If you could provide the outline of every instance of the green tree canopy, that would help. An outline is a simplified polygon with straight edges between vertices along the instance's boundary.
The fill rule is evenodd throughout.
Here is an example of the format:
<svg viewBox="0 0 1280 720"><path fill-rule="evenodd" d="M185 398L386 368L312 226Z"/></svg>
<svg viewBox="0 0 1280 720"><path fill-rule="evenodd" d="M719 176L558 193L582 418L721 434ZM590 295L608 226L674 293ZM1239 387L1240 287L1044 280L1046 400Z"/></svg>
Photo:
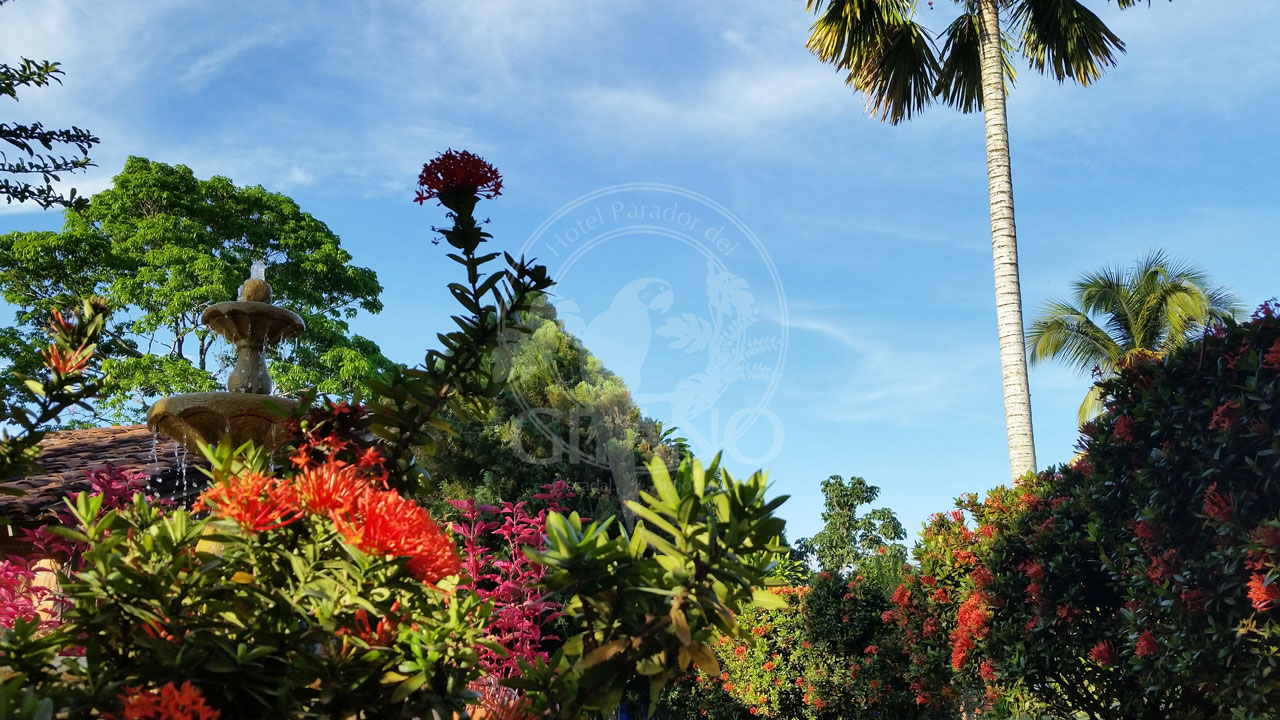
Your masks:
<svg viewBox="0 0 1280 720"><path fill-rule="evenodd" d="M277 348L270 358L278 394L290 394L311 386L324 393L347 394L360 388L373 370L391 365L371 340L350 333L347 321L359 311L380 312L380 285L373 270L353 265L337 235L289 198L257 186L241 188L225 177L198 179L190 169L131 156L111 188L94 195L86 208L67 211L62 232L16 232L0 237L0 291L6 301L18 307L13 326L0 329L0 351L11 363L0 372L0 386L9 397L20 373L29 373L40 364L41 325L52 309L73 306L76 297L104 296L116 311L101 343L104 392L97 410L112 421L137 421L154 398L174 393L220 389L219 378L233 357L232 347L200 324L200 315L210 304L233 299L255 260L265 261L277 304L299 313L308 325L298 344Z"/></svg>
<svg viewBox="0 0 1280 720"><path fill-rule="evenodd" d="M875 502L880 492L879 487L869 484L861 477L853 476L846 480L839 475L833 475L821 483L824 496L823 529L812 537L800 540L796 545L802 552L815 558L823 570L830 572L842 572L851 568L869 571L882 564L891 569L900 567L906 556L905 547L899 544L906 538L905 530L890 508L877 508L860 515L858 510Z"/></svg>
<svg viewBox="0 0 1280 720"><path fill-rule="evenodd" d="M1208 275L1199 269L1169 258L1162 252L1154 251L1130 268L1114 267L1083 275L1072 284L1073 296L1070 300L1054 299L1047 303L1028 331L1027 346L1032 364L1055 358L1088 373L1095 367L1103 377L1112 375L1125 357L1138 349L1164 355L1198 337L1208 324L1226 319L1239 311L1238 298L1222 287L1213 287ZM1079 410L1079 418L1082 423L1102 411L1102 396L1096 386L1090 390Z"/></svg>
<svg viewBox="0 0 1280 720"><path fill-rule="evenodd" d="M572 508L597 519L621 513L623 500L638 499L638 491L649 487L645 465L655 455L674 468L682 453L680 444L662 424L643 416L622 380L606 369L576 338L564 331L549 304L541 301L536 318L528 323L534 330L508 346L503 370L508 381L484 419L454 424L457 434L442 443L434 456L421 459L423 466L438 482L436 500L474 498L483 503L527 500L544 485L560 479L571 484L579 495Z"/></svg>

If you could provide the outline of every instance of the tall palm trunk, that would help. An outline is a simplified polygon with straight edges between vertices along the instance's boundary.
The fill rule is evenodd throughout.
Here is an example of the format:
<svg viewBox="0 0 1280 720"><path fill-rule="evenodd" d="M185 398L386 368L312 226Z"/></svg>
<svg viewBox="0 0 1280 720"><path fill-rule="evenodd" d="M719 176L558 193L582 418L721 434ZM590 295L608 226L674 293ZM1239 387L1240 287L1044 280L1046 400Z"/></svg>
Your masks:
<svg viewBox="0 0 1280 720"><path fill-rule="evenodd" d="M1036 469L1021 303L1013 198L998 9L998 0L979 0L982 93L988 166L990 209L998 333L1011 476L1015 478Z"/></svg>

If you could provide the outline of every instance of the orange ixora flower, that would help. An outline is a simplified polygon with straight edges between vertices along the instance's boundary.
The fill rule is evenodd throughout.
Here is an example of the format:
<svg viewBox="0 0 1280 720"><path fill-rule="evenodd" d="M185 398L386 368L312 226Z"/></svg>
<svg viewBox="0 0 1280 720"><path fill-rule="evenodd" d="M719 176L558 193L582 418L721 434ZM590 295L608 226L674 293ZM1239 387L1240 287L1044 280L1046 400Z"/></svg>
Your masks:
<svg viewBox="0 0 1280 720"><path fill-rule="evenodd" d="M209 706L198 689L189 682L185 682L178 688L172 681L155 690L148 690L136 687L126 687L118 697L124 710L120 716L107 714L103 716L115 720L218 720L221 713Z"/></svg>
<svg viewBox="0 0 1280 720"><path fill-rule="evenodd" d="M1280 581L1276 581L1266 585L1266 577L1261 573L1253 573L1248 584L1249 589L1248 597L1256 611L1265 612L1280 602Z"/></svg>
<svg viewBox="0 0 1280 720"><path fill-rule="evenodd" d="M330 516L337 530L349 544L371 555L409 557L408 570L419 581L433 584L445 577L459 573L461 569L461 561L453 543L432 519L424 508L393 491L384 491L369 487L363 490L347 508L332 512Z"/></svg>
<svg viewBox="0 0 1280 720"><path fill-rule="evenodd" d="M359 467L348 464L338 460L331 459L324 463L307 468L294 478L294 483L299 499L299 504L312 514L328 515L333 512L346 510L364 490L370 487L369 481L361 476Z"/></svg>
<svg viewBox="0 0 1280 720"><path fill-rule="evenodd" d="M298 520L302 515L296 490L291 482L256 472L252 472L233 477L224 483L215 485L204 492L196 504L196 510L212 509L215 514L232 520L247 531L256 532L272 530L286 526Z"/></svg>
<svg viewBox="0 0 1280 720"><path fill-rule="evenodd" d="M56 345L52 345L41 351L46 366L52 370L58 375L65 377L79 374L88 364L92 356L92 350L83 345L74 350L62 348Z"/></svg>

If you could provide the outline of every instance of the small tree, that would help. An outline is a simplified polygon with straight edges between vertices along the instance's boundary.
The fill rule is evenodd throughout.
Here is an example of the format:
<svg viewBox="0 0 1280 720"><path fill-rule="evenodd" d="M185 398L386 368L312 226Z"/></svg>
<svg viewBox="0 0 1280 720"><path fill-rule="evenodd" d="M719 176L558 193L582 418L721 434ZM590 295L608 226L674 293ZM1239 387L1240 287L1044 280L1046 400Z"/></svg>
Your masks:
<svg viewBox="0 0 1280 720"><path fill-rule="evenodd" d="M0 139L20 152L15 159L0 151L0 173L13 177L0 177L0 193L8 203L32 201L46 209L56 206L82 208L86 202L73 187L65 197L52 183L60 181L62 174L81 171L93 165L88 156L90 149L101 141L87 130L73 126L68 129L48 129L39 121L30 124L0 122ZM0 94L18 102L18 88L48 86L55 82L61 84L62 71L56 62L38 61L22 58L17 67L0 63ZM39 176L39 180L34 183L23 178ZM70 150L75 150L71 157L64 155ZM9 0L0 0L1 6Z"/></svg>
<svg viewBox="0 0 1280 720"><path fill-rule="evenodd" d="M823 570L834 573L841 573L856 566L866 575L872 572L866 565L870 562L884 565L894 570L905 561L906 548L899 544L906 536L905 530L890 508L873 508L861 516L857 510L875 501L880 492L879 487L869 484L861 477L851 476L848 481L838 475L832 475L821 485L824 496L823 528L814 537L797 541L797 549L804 554L812 556Z"/></svg>

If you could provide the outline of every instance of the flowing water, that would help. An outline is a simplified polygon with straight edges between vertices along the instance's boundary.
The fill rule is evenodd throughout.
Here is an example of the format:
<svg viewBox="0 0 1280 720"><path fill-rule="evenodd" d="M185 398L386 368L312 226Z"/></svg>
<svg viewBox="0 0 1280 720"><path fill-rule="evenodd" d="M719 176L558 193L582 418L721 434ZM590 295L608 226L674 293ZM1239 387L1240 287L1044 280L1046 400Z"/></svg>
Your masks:
<svg viewBox="0 0 1280 720"><path fill-rule="evenodd" d="M152 437L151 460L148 470L148 477L145 489L145 495L148 497L155 497L158 493L158 486L160 473L158 447L158 442L159 434L153 429L151 433Z"/></svg>

